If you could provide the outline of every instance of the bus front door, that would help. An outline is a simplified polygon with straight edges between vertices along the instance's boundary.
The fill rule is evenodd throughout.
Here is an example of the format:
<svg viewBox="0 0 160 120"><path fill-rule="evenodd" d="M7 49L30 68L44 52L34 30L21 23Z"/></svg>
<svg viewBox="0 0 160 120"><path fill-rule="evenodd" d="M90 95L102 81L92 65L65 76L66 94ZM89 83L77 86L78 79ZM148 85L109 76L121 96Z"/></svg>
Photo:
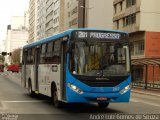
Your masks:
<svg viewBox="0 0 160 120"><path fill-rule="evenodd" d="M66 48L67 44L67 41L63 41L61 44L61 66L62 64L61 69L61 84L60 82L61 86L61 91L62 95L61 93L62 96L61 96L64 101L66 98L66 60L67 62L66 57L66 50L67 46Z"/></svg>

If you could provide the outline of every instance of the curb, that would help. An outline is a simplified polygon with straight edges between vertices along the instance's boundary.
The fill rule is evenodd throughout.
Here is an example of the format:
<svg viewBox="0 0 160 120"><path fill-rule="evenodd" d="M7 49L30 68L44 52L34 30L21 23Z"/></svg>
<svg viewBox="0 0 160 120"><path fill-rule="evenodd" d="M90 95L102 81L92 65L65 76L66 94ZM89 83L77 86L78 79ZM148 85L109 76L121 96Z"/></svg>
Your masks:
<svg viewBox="0 0 160 120"><path fill-rule="evenodd" d="M158 94L151 93L139 91L133 90L131 90L131 92L136 93L147 95L157 96L160 97L160 95Z"/></svg>
<svg viewBox="0 0 160 120"><path fill-rule="evenodd" d="M8 74L7 77L8 77L13 81L18 84L21 85L21 79L18 77L12 74Z"/></svg>

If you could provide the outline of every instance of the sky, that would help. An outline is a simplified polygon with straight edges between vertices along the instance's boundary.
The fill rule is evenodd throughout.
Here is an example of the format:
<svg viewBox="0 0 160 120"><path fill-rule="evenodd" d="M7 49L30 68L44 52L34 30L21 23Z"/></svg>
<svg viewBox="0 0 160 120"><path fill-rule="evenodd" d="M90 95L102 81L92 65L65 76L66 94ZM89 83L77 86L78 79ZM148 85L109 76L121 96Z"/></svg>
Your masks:
<svg viewBox="0 0 160 120"><path fill-rule="evenodd" d="M2 2L1 0L0 7L0 43L3 40L5 40L7 29L7 24L8 26L11 22L11 16L24 16L24 11L27 10L27 9L29 5L29 0L3 0Z"/></svg>

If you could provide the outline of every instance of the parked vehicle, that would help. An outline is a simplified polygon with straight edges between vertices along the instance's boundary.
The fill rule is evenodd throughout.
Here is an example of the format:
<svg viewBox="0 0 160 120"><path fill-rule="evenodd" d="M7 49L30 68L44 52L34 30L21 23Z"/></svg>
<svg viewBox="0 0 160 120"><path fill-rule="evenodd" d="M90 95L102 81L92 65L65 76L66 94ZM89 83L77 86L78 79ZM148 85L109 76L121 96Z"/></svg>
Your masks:
<svg viewBox="0 0 160 120"><path fill-rule="evenodd" d="M19 65L17 64L12 64L8 66L7 67L7 71L18 72L19 72Z"/></svg>

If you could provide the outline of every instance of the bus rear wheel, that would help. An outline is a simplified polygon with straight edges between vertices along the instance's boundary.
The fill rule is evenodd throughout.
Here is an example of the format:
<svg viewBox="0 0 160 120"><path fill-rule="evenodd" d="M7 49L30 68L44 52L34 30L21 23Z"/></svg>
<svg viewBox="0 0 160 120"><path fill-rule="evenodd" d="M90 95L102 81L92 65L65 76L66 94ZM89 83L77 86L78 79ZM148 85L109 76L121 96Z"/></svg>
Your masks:
<svg viewBox="0 0 160 120"><path fill-rule="evenodd" d="M60 102L58 99L58 95L57 88L55 87L53 87L52 92L52 98L54 106L58 108L62 106L61 100Z"/></svg>
<svg viewBox="0 0 160 120"><path fill-rule="evenodd" d="M98 103L99 108L104 109L108 107L109 103L110 102L106 103Z"/></svg>

